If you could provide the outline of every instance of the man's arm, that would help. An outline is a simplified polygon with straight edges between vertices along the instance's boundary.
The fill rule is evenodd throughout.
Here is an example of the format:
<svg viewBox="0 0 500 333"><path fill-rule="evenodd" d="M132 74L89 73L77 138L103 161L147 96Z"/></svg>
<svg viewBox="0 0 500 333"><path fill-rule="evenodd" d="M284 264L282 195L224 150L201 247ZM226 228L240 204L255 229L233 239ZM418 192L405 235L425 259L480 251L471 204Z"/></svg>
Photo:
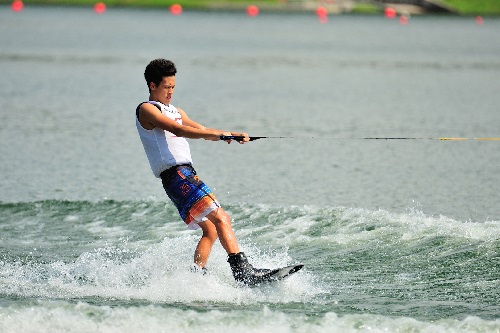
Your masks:
<svg viewBox="0 0 500 333"><path fill-rule="evenodd" d="M203 129L211 131L216 131L226 133L231 133L228 135L235 136L241 136L245 138L242 142L247 142L249 141L247 133L237 132L233 132L224 130L220 130L212 128L208 128L196 122L190 118L188 117L187 113L183 110L179 108L177 108L182 117L182 123L187 126L193 127L194 128ZM226 135L228 134L224 134L222 135Z"/></svg>
<svg viewBox="0 0 500 333"><path fill-rule="evenodd" d="M237 135L232 133L233 132L207 128L191 120L183 110L178 109L181 115L183 121L182 125L164 115L157 107L149 103L143 103L139 110L139 121L144 128L151 129L157 127L168 131L179 137L182 137L196 139L203 138L207 140L218 141L222 135Z"/></svg>

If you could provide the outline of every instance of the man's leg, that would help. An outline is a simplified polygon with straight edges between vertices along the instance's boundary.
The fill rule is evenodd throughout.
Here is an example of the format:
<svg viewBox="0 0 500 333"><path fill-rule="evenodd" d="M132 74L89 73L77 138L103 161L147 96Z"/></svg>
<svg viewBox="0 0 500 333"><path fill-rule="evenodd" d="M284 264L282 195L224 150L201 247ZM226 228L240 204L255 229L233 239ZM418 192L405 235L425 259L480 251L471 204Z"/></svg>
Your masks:
<svg viewBox="0 0 500 333"><path fill-rule="evenodd" d="M217 239L218 236L217 231L215 226L212 222L208 220L208 221L198 223L202 230L203 230L203 234L199 242L195 251L194 258L194 263L202 268L206 266L207 261L214 243Z"/></svg>
<svg viewBox="0 0 500 333"><path fill-rule="evenodd" d="M217 232L221 244L226 251L233 275L236 281L251 285L257 284L264 281L271 270L267 269L255 269L248 261L244 253L240 252L234 231L233 230L229 215L220 207L218 209L211 212L207 217L214 226ZM202 222L206 224L201 228L207 228L209 222ZM206 252L199 252L202 254Z"/></svg>
<svg viewBox="0 0 500 333"><path fill-rule="evenodd" d="M229 215L220 207L212 212L206 217L211 221L215 227L220 241L227 254L232 254L239 253L239 248L235 234L232 228L231 221Z"/></svg>

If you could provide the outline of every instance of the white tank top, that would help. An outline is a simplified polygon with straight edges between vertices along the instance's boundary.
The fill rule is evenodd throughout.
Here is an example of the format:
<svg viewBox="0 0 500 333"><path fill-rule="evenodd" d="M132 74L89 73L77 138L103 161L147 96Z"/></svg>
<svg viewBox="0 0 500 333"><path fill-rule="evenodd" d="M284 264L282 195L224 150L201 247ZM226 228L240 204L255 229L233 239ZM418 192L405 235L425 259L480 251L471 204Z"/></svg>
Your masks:
<svg viewBox="0 0 500 333"><path fill-rule="evenodd" d="M151 168L155 176L159 178L161 173L165 170L176 165L187 164L191 164L192 162L189 145L185 138L175 136L173 133L156 127L151 130L143 128L138 119L138 111L143 102L137 107L136 118L136 126ZM172 105L167 105L154 101L147 101L158 107L164 115L182 125L182 120L181 115L177 109Z"/></svg>

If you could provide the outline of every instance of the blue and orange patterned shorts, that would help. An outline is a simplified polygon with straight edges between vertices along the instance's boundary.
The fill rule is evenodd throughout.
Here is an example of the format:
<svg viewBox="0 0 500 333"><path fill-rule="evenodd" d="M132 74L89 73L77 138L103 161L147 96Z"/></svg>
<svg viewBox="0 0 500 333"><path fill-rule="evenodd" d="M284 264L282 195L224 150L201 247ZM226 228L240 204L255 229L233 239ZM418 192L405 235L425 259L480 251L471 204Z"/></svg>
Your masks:
<svg viewBox="0 0 500 333"><path fill-rule="evenodd" d="M160 175L166 193L178 209L180 215L190 229L199 229L198 223L207 220L206 216L221 206L208 186L202 182L191 165L187 164L173 167L166 170Z"/></svg>

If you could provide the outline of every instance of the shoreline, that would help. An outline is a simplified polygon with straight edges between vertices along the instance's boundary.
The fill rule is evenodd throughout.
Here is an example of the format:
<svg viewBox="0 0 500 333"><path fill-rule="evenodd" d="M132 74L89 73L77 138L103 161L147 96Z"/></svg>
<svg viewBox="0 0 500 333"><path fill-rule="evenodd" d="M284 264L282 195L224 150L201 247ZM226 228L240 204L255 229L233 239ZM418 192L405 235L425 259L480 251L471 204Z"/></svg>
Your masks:
<svg viewBox="0 0 500 333"><path fill-rule="evenodd" d="M344 14L369 14L378 15L383 14L385 8L392 7L399 15L446 15L469 16L481 15L488 16L500 16L500 6L486 6L479 4L475 7L459 8L450 4L457 0L443 1L429 1L430 6L420 6L410 2L405 3L396 0L392 2L379 1L335 0L302 1L294 0L264 0L250 1L246 0L230 1L186 0L173 0L169 1L155 0L145 0L139 1L135 0L23 0L24 7L33 6L49 6L78 7L92 6L101 1L109 8L168 8L173 4L180 4L183 9L205 11L246 11L247 7L251 5L257 6L262 13L269 12L294 13L314 13L320 6L325 8L329 14L335 15ZM14 0L0 0L0 5L11 5Z"/></svg>

